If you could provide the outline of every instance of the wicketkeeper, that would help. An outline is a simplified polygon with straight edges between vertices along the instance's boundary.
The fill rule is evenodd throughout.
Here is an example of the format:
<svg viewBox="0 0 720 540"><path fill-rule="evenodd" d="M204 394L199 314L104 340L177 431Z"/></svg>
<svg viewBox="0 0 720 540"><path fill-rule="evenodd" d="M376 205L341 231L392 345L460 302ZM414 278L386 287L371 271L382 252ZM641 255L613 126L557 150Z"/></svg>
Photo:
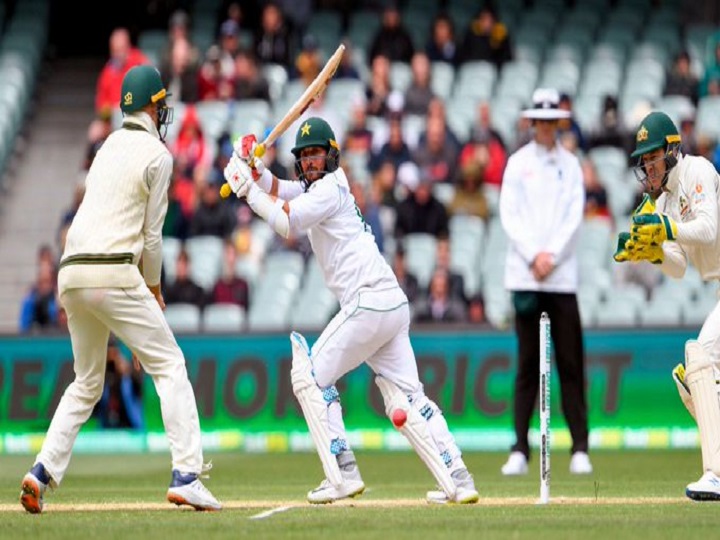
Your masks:
<svg viewBox="0 0 720 540"><path fill-rule="evenodd" d="M677 128L665 112L652 112L644 118L636 132L636 147L631 157L639 159L634 172L649 194L631 217L630 232L621 233L614 258L617 262L646 260L659 265L664 274L673 278L682 278L690 261L705 281L717 281L720 277L720 236L718 232L718 215L720 211L720 178L711 162L701 156L682 155L681 138ZM688 485L685 493L693 500L720 500L720 404L718 398L718 362L720 358L720 309L717 305L707 317L696 340L689 340L685 347L685 364L679 364L672 373L683 402L697 423L701 441L703 473L699 480Z"/></svg>
<svg viewBox="0 0 720 540"><path fill-rule="evenodd" d="M341 308L311 348L298 332L291 333L293 357L291 374L293 390L301 406L327 478L306 496L311 503L325 503L362 494L365 486L346 435L339 395L335 383L344 375L366 362L376 374L376 382L383 396L387 413L431 471L441 489L427 494L429 502L475 503L479 496L456 443L438 406L426 396L419 378L416 361L409 337L409 304L393 272L378 249L372 234L353 198L347 178L339 164L340 150L330 126L321 118L307 118L298 130L293 151L299 181L279 180L266 169L261 159L254 157L256 142L252 135L243 138L225 170L225 178L237 197L245 197L251 208L281 236L307 232L327 285L337 298Z"/></svg>

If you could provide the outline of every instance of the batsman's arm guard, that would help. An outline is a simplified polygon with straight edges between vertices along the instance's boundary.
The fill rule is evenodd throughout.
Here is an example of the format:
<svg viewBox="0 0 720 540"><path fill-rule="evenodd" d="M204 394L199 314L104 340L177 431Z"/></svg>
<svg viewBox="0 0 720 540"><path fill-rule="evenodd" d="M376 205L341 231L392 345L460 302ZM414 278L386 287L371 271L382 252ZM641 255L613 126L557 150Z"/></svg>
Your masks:
<svg viewBox="0 0 720 540"><path fill-rule="evenodd" d="M696 419L695 409L692 397L685 381L685 366L680 362L672 371L672 377L677 387L681 400L692 417Z"/></svg>
<svg viewBox="0 0 720 540"><path fill-rule="evenodd" d="M720 475L720 411L714 365L709 354L697 340L687 340L685 349L686 382L692 397L698 429L700 436L704 471L710 471Z"/></svg>
<svg viewBox="0 0 720 540"><path fill-rule="evenodd" d="M289 215L285 209L286 201L282 199L275 200L254 183L250 185L247 197L247 202L254 212L267 222L277 233L287 239L290 233L290 226Z"/></svg>
<svg viewBox="0 0 720 540"><path fill-rule="evenodd" d="M401 410L405 412L406 418L404 424L395 426L406 438L433 475L439 486L443 490L450 500L455 500L456 486L444 461L441 456L438 448L430 434L426 420L410 403L407 396L392 382L381 376L376 376L375 381L382 394L387 415L392 420L396 411Z"/></svg>
<svg viewBox="0 0 720 540"><path fill-rule="evenodd" d="M336 456L331 450L332 440L329 432L328 415L328 404L312 373L312 366L310 358L310 350L304 337L297 332L292 332L290 337L293 355L291 373L293 391L300 404L308 426L309 431L317 450L327 479L336 487L340 487L343 481Z"/></svg>

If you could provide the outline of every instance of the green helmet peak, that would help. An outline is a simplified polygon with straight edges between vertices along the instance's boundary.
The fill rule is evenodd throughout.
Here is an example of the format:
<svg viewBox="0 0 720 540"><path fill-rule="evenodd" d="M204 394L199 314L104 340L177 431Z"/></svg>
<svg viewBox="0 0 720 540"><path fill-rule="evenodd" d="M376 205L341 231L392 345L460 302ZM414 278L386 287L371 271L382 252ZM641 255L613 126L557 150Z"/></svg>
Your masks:
<svg viewBox="0 0 720 540"><path fill-rule="evenodd" d="M668 115L662 112L656 111L647 115L642 121L636 132L636 147L630 157L636 158L653 151L662 148L666 148L668 145L681 142L681 138L678 129Z"/></svg>
<svg viewBox="0 0 720 540"><path fill-rule="evenodd" d="M138 111L149 104L154 104L164 99L170 95L166 90L163 85L159 71L154 67L150 65L140 65L132 68L126 73L122 83L120 108L125 113L129 113Z"/></svg>

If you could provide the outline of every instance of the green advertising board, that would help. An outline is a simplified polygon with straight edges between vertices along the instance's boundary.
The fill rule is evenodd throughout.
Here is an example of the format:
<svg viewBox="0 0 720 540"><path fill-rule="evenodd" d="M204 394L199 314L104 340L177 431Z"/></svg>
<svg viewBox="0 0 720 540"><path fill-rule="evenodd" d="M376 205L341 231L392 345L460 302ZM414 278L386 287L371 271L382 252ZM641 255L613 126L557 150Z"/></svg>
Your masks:
<svg viewBox="0 0 720 540"><path fill-rule="evenodd" d="M281 451L312 448L305 424L290 386L290 344L287 334L276 335L181 336L177 339L186 356L189 375L194 387L206 446L213 448L236 448L254 451ZM631 330L625 331L586 331L588 398L592 448L697 446L697 433L692 419L681 404L669 372L683 358L684 341L695 336L688 330ZM412 340L426 393L439 404L463 449L506 449L512 442L512 401L516 343L513 332L439 331L413 333ZM12 452L36 451L65 387L73 380L72 353L68 337L0 337L0 451ZM371 370L364 366L342 378L338 385L351 441L359 448L401 448L405 443L388 422ZM150 377L144 378L143 405L147 432L102 432L92 421L83 429L77 443L77 450L150 450L166 448L158 400ZM571 443L560 408L560 383L555 371L552 381L552 445L565 448ZM531 432L531 441L536 435L537 420Z"/></svg>

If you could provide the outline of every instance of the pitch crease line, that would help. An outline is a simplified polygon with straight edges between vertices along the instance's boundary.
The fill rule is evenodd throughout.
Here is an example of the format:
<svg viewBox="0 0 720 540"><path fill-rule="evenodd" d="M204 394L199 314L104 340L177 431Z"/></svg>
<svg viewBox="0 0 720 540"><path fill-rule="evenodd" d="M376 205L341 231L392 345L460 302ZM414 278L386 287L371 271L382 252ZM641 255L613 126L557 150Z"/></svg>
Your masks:
<svg viewBox="0 0 720 540"><path fill-rule="evenodd" d="M293 508L293 506L280 506L254 515L249 517L249 519L257 520L264 519L270 517L275 514L285 512Z"/></svg>

